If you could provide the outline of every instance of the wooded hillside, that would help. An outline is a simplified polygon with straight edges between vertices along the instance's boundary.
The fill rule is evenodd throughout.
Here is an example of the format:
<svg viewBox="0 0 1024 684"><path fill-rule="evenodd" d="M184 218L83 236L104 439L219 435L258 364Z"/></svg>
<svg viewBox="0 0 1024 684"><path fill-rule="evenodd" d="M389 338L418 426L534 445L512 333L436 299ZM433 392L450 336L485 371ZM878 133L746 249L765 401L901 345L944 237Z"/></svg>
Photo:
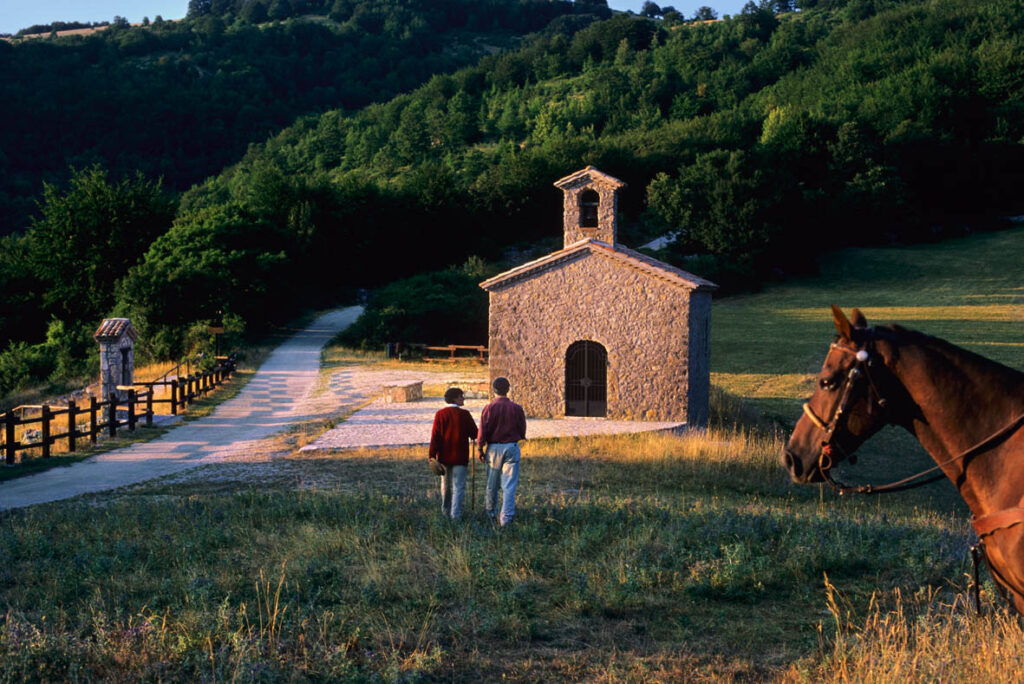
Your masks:
<svg viewBox="0 0 1024 684"><path fill-rule="evenodd" d="M303 280L321 289L382 283L401 275L460 263L470 253L498 259L511 245L540 243L541 252L560 244L560 197L550 182L588 163L625 180L623 241L635 245L667 231L680 235L664 257L730 288L749 286L778 274L810 271L819 252L842 245L921 241L959 232L1021 210L1020 185L1024 178L1024 53L1019 49L1024 21L1021 2L879 2L838 2L780 15L751 3L737 18L713 23L668 23L620 15L568 36L551 27L518 50L491 57L449 76L438 76L414 92L350 115L338 111L301 121L248 153L241 163L184 196L177 224L130 277L134 290L166 278L159 255L213 211L236 211L294 237L286 268L305 263ZM148 307L153 321L185 321L186 315Z"/></svg>
<svg viewBox="0 0 1024 684"><path fill-rule="evenodd" d="M256 326L291 315L297 306L330 302L346 292L465 262L473 254L492 262L557 248L560 243L560 198L551 181L590 163L626 181L621 239L634 247L659 234L679 235L663 257L734 290L815 267L815 254L835 246L928 240L997 222L999 216L1024 213L1020 191L1024 175L1024 1L987 0L966 4L950 0L805 0L800 11L777 14L771 5L750 3L740 15L714 23L618 15L603 21L575 14L558 17L516 49L494 54L380 104L304 117L246 153L240 161L182 195L169 230L105 280L110 310L133 317L155 355L180 353L188 327L224 311ZM44 212L31 232L3 249L0 277L19 291L49 292L56 283L23 254L42 254L33 244L54 215ZM53 308L36 310L15 297L2 317L8 337L39 341ZM339 29L295 21L256 27L234 18L224 35L280 35L307 30L326 37ZM355 11L329 20L356 26L363 15ZM215 3L192 26L224 20L212 14ZM286 63L292 72L317 61L307 57ZM147 193L158 208L161 186Z"/></svg>
<svg viewBox="0 0 1024 684"><path fill-rule="evenodd" d="M117 176L137 171L181 191L239 159L249 143L259 142L305 114L337 109L356 110L372 102L383 102L422 83L432 75L473 63L488 51L513 47L518 36L545 27L554 17L575 11L571 3L540 0L449 0L427 3L406 0L309 0L276 2L192 2L189 17L181 21L154 20L145 26L131 26L121 18L104 30L86 36L0 41L0 102L0 235L23 229L45 182L65 183L69 168L99 163Z"/></svg>

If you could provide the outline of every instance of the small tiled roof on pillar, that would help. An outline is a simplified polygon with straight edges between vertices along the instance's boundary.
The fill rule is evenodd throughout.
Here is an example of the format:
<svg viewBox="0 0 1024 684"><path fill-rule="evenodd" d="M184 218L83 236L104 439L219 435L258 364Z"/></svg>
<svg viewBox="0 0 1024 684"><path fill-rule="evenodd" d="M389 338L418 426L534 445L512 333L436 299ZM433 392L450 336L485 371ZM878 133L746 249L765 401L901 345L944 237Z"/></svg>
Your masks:
<svg viewBox="0 0 1024 684"><path fill-rule="evenodd" d="M626 183L610 175L600 171L592 165L588 165L587 167L564 177L555 182L553 186L563 189L596 182L600 182L616 188L626 187Z"/></svg>
<svg viewBox="0 0 1024 684"><path fill-rule="evenodd" d="M111 342L119 339L126 335L134 342L138 338L138 334L128 318L111 318L104 319L97 330L94 334L94 338L100 342Z"/></svg>

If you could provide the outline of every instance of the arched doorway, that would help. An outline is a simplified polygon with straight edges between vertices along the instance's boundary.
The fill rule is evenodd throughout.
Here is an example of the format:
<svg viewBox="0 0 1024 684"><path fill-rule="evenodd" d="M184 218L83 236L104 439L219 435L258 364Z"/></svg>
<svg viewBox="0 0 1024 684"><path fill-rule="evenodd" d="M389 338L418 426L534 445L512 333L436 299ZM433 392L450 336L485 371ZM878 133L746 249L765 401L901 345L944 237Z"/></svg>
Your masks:
<svg viewBox="0 0 1024 684"><path fill-rule="evenodd" d="M583 340L572 343L566 353L566 416L606 417L607 407L607 353L604 347L596 342Z"/></svg>

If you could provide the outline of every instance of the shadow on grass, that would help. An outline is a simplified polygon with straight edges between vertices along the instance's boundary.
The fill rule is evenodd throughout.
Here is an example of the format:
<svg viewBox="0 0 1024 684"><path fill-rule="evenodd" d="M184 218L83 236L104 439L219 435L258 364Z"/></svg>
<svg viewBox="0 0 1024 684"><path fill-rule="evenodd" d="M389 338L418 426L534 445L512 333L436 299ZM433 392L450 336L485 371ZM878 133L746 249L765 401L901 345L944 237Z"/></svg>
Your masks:
<svg viewBox="0 0 1024 684"><path fill-rule="evenodd" d="M477 512L456 523L439 515L435 478L406 459L361 457L287 462L293 476L300 469L334 469L339 486L309 490L261 485L228 494L182 484L96 505L96 497L5 513L0 528L1 573L18 581L0 583L0 598L10 610L0 634L0 673L43 672L50 678L71 677L73 664L111 678L176 678L262 672L261 677L367 677L492 678L508 672L542 671L559 678L594 678L609 666L609 653L654 660L673 672L693 662L717 663L723 672L772 672L799 657L814 643L821 614L823 573L862 606L872 589L944 584L961 574L965 537L960 526L925 512L877 510L866 504L844 502L843 509L771 494L731 501L697 482L678 488L696 472L693 464L628 464L632 474L625 481L613 461L589 464L587 488L566 487L576 476L537 482L545 456L525 464L520 508L512 528L495 528Z"/></svg>

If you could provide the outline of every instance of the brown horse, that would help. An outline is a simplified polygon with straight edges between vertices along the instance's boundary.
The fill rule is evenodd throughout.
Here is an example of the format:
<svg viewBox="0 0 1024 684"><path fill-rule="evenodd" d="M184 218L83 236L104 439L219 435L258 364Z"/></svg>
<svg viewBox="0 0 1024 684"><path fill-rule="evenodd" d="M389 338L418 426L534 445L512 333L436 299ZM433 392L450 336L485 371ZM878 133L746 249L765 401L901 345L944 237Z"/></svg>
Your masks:
<svg viewBox="0 0 1024 684"><path fill-rule="evenodd" d="M878 486L845 487L832 479L831 468L846 457L854 463L853 452L885 424L900 425L912 433L937 463L933 471L940 471L953 482L974 515L973 522L993 574L1001 585L1012 592L1017 611L1024 613L1024 429L1024 374L934 337L897 326L870 327L859 310L853 309L851 322L838 307L832 308L838 335L825 359L816 388L780 457L795 482L827 482L838 491L878 492L909 488L930 471L896 482Z"/></svg>

